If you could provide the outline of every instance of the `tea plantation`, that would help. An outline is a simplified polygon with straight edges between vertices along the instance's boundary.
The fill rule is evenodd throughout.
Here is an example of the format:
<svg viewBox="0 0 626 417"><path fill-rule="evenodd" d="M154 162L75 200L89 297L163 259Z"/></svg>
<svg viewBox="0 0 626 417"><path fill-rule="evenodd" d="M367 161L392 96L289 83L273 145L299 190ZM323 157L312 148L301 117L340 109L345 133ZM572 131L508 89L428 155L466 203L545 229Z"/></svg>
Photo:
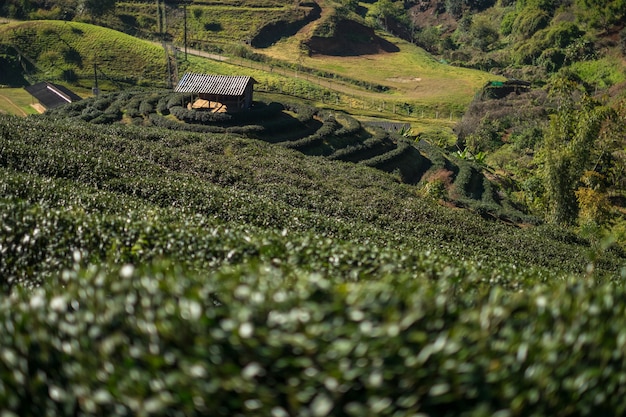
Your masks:
<svg viewBox="0 0 626 417"><path fill-rule="evenodd" d="M246 138L257 139L301 152L307 155L321 156L331 160L354 162L392 173L398 181L410 184L418 184L432 196L445 198L454 204L491 216L519 223L524 222L535 223L540 221L521 212L498 186L483 175L481 167L464 160L448 157L441 149L411 135L412 131L399 129L389 132L375 125L360 122L346 113L316 108L292 97L285 101L278 102L268 99L277 95L265 94L266 100L257 100L251 110L235 114L217 113L188 109L191 95L160 91L129 91L118 93L110 93L100 97L77 102L48 113L51 117L86 121L96 124L111 124L120 122L140 126L154 126L176 131L221 134L235 134ZM442 185L433 180L442 170L449 174L449 184ZM286 96L277 96L283 100Z"/></svg>
<svg viewBox="0 0 626 417"><path fill-rule="evenodd" d="M0 407L3 416L507 416L593 416L626 414L626 319L625 302L626 254L608 244L595 246L567 231L544 225L518 227L465 210L444 208L426 197L397 171L382 168L367 158L340 157L364 151L375 136L361 125L351 127L350 120L341 114L306 116L305 109L267 103L263 111L278 115L238 124L226 119L183 124L191 115L155 98L150 107L139 99L135 116L112 97L95 114L94 103L62 113L24 118L0 116L0 376ZM282 137L263 120L297 125L298 137ZM405 146L433 165L447 163L408 142ZM380 135L389 152L400 148L401 139Z"/></svg>

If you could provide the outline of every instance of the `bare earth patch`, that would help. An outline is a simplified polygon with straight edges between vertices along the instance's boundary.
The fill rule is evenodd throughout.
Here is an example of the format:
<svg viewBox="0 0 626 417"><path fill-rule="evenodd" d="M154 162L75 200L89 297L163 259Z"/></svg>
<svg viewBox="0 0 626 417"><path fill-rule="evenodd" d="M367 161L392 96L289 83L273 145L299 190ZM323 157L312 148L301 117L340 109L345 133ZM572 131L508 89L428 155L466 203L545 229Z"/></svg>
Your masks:
<svg viewBox="0 0 626 417"><path fill-rule="evenodd" d="M393 77L389 78L386 78L386 81L401 83L419 82L422 81L422 78L416 77Z"/></svg>

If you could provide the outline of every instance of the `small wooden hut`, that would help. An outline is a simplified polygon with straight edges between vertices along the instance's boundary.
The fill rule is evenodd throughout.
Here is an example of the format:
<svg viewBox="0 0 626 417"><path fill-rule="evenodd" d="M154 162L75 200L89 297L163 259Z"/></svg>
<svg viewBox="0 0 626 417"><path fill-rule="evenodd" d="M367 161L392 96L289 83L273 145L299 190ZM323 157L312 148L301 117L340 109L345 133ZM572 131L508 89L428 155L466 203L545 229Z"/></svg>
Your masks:
<svg viewBox="0 0 626 417"><path fill-rule="evenodd" d="M198 99L192 101L193 108L205 108L212 111L227 111L232 113L241 111L250 108L253 102L253 87L256 82L252 77L246 76L235 76L215 75L191 73L185 73L174 90L177 92L184 93L190 93Z"/></svg>

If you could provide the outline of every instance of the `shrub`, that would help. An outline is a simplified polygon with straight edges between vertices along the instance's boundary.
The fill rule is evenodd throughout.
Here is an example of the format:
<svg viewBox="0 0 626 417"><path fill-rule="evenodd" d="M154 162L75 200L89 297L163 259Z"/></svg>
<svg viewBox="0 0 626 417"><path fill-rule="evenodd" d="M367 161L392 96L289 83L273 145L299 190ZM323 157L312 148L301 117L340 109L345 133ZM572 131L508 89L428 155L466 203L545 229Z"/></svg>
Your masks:
<svg viewBox="0 0 626 417"><path fill-rule="evenodd" d="M550 15L544 10L538 8L536 9L532 8L530 9L526 9L522 12L518 14L513 25L513 34L522 39L528 39L538 31L547 27L550 21Z"/></svg>
<svg viewBox="0 0 626 417"><path fill-rule="evenodd" d="M525 415L564 417L568 416L623 415L626 411L624 335L626 291L622 285L598 284L570 280L550 286L538 284L517 292L507 292L493 282L491 291L484 282L498 281L478 267L442 267L426 256L419 261L420 277L387 276L379 280L344 281L296 270L290 272L265 264L225 268L213 274L195 274L171 264L80 267L81 257L76 255L77 264L57 279L57 284L31 292L20 292L0 303L0 372L3 390L0 405L5 412L18 415L167 416L179 413L192 416L275 415L391 416L430 415L442 416Z"/></svg>
<svg viewBox="0 0 626 417"><path fill-rule="evenodd" d="M413 145L405 141L400 141L394 149L381 155L378 155L374 157L360 162L361 164L372 167L377 167L387 163L401 157L404 153L409 151Z"/></svg>
<svg viewBox="0 0 626 417"><path fill-rule="evenodd" d="M354 118L348 115L341 115L340 118L341 127L334 133L338 136L344 136L353 135L359 132L362 128L360 122Z"/></svg>
<svg viewBox="0 0 626 417"><path fill-rule="evenodd" d="M435 171L429 172L425 174L420 183L421 185L421 190L422 194L428 197L438 199L443 199L447 197L447 193L452 183L453 172L450 171L443 168L440 168Z"/></svg>
<svg viewBox="0 0 626 417"><path fill-rule="evenodd" d="M281 143L281 145L287 148L294 149L298 149L302 150L316 145L323 141L337 130L339 126L338 122L336 121L334 117L328 117L324 122L321 128L320 128L313 134L304 138L294 141L290 141Z"/></svg>
<svg viewBox="0 0 626 417"><path fill-rule="evenodd" d="M170 113L180 120L189 123L205 124L214 123L226 122L230 120L231 116L225 113L214 113L206 111L190 110L184 108L179 106L174 106L170 108Z"/></svg>
<svg viewBox="0 0 626 417"><path fill-rule="evenodd" d="M517 13L515 12L508 12L503 18L501 22L500 30L502 34L502 35L506 36L510 35L513 31L515 21L517 17Z"/></svg>

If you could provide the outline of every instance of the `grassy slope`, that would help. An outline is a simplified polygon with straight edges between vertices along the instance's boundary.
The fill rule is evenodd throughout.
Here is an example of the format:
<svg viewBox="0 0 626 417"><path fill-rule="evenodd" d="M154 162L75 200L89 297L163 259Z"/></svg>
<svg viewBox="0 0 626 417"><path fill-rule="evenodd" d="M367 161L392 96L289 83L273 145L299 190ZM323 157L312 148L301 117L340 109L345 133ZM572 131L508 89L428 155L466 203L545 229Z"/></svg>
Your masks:
<svg viewBox="0 0 626 417"><path fill-rule="evenodd" d="M0 88L0 113L9 114L14 114L22 116L25 116L29 114L35 114L36 110L31 105L33 98L23 88Z"/></svg>
<svg viewBox="0 0 626 417"><path fill-rule="evenodd" d="M258 51L272 57L294 63L299 60L303 66L331 72L366 81L386 85L392 88L392 94L378 94L378 98L386 96L390 100L415 102L420 106L460 111L466 108L476 92L488 81L499 77L480 71L450 66L437 61L423 50L409 43L395 38L385 37L399 48L401 52L352 57L302 56L298 58L297 43L291 39L285 40L266 50Z"/></svg>
<svg viewBox="0 0 626 417"><path fill-rule="evenodd" d="M300 41L311 33L319 22L312 22L296 35L288 38L267 49L256 49L254 51L294 65L299 65L372 83L387 85L393 89L393 94L375 94L359 90L350 92L365 98L403 102L411 102L420 107L424 106L432 109L443 108L457 112L463 110L486 81L495 77L479 71L453 67L437 62L420 48L391 36L385 38L400 48L400 52L360 57L305 57L299 52ZM259 27L273 19L277 19L291 7L292 2L282 2L283 8L274 2L270 4L259 4L247 2L232 4L223 4L219 2L194 2L188 14L189 38L190 42L198 41L205 46L212 43L219 48L235 47L254 34ZM173 12L169 24L176 43L182 42L180 16ZM333 11L333 5L320 2L323 8L322 16ZM329 84L330 89L340 87Z"/></svg>
<svg viewBox="0 0 626 417"><path fill-rule="evenodd" d="M401 49L399 53L344 58L318 57L299 57L298 44L301 33L269 49L256 51L278 58L293 65L299 60L300 65L371 83L388 85L393 90L388 93L376 93L329 80L309 80L327 90L336 90L332 102L321 103L318 97L323 93L309 95L306 91L315 87L297 86L290 89L325 105L337 105L352 112L389 118L402 117L394 114L397 106L408 102L413 108L414 126L417 131L441 131L450 134L449 120L458 118L478 90L491 76L482 72L452 67L438 63L421 49L393 38L387 38ZM72 65L81 77L92 78L93 51L99 51L98 61L102 71L113 78L129 77L138 82L162 85L165 71L163 53L158 47L141 41L132 42L133 38L100 28L78 23L42 22L5 24L0 30L0 41L6 42L15 27L30 28L29 39L41 40L30 45L23 44L21 48L47 72L43 76L49 78L63 68L63 51L70 47L78 52L78 64ZM199 2L189 9L190 40L213 41L222 48L239 44L240 40L252 35L258 26L279 16L292 6L284 2L265 2L258 4ZM143 22L147 22L146 16L155 15L152 5L127 2L120 5L121 13L143 15ZM172 9L168 18L168 30L172 31L175 42L180 43L181 10ZM276 77L266 65L261 76L257 70L257 76L268 80L266 84L272 86L294 84ZM215 68L217 73L234 73L243 72L239 67ZM153 20L152 26L142 28L156 33L156 24ZM300 85L308 83L300 73L300 80L294 82ZM289 77L298 76L296 71L283 74ZM315 22L304 30L310 31ZM126 58L140 56L141 60Z"/></svg>
<svg viewBox="0 0 626 417"><path fill-rule="evenodd" d="M85 23L54 21L31 21L10 23L0 26L0 43L15 44L31 59L35 61L42 72L41 76L48 78L58 77L64 68L72 68L80 78L93 78L93 65L96 61L99 69L109 77L117 79L126 79L153 84L165 79L166 72L164 51L161 47L125 34Z"/></svg>

